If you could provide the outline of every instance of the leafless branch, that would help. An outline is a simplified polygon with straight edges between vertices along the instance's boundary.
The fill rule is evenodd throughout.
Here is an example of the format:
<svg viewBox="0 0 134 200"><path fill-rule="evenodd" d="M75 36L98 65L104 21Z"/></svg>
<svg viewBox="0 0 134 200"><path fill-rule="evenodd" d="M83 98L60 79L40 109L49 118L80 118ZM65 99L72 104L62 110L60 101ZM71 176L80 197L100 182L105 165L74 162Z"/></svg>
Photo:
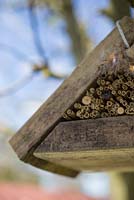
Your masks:
<svg viewBox="0 0 134 200"><path fill-rule="evenodd" d="M44 73L48 76L58 79L62 79L66 77L67 76L62 76L54 73L50 68L48 59L46 55L45 50L42 44L42 42L40 36L39 23L37 14L35 9L36 7L35 0L29 0L28 10L29 14L29 19L32 32L33 36L33 40L37 51L39 55L43 60L43 71L47 73Z"/></svg>
<svg viewBox="0 0 134 200"><path fill-rule="evenodd" d="M41 41L39 28L38 17L36 13L35 7L34 4L34 0L30 0L29 3L28 9L29 17L30 24L32 32L33 38L34 43L37 51L38 53L42 58L45 65L48 65L47 57L46 57L43 45L42 46L42 41Z"/></svg>
<svg viewBox="0 0 134 200"><path fill-rule="evenodd" d="M39 28L38 17L35 11L35 9L34 0L29 0L29 3L28 8L30 24L33 36L33 40L36 48L39 55L43 59L43 63L40 65L36 65L33 60L28 57L27 54L24 53L17 48L6 44L0 43L0 50L8 52L11 54L13 54L16 58L20 60L27 61L32 64L32 68L33 67L30 73L26 76L16 82L12 85L4 89L1 89L0 92L0 97L8 96L15 93L16 92L26 85L27 83L31 81L34 76L37 72L43 72L44 76L47 77L52 77L58 79L62 79L67 77L55 73L51 71L50 66L49 68L48 60L46 56L44 48L41 41Z"/></svg>
<svg viewBox="0 0 134 200"><path fill-rule="evenodd" d="M8 44L5 44L0 42L0 51L4 51L9 53L13 55L13 56L19 60L27 61L31 63L32 64L34 64L33 60L28 57L27 54L26 54L17 48Z"/></svg>
<svg viewBox="0 0 134 200"><path fill-rule="evenodd" d="M24 61L24 60L30 62L32 66L33 67L30 73L10 86L6 88L2 89L0 89L0 97L3 97L8 96L15 93L22 88L32 80L36 73L37 74L39 72L43 72L44 76L47 77L51 77L59 79L64 78L66 77L64 77L59 75L51 72L46 66L47 65L38 65L34 64L33 60L31 59L24 53L17 48L6 44L0 43L0 50L8 52L11 54L13 54L16 58L20 60L20 59Z"/></svg>
<svg viewBox="0 0 134 200"><path fill-rule="evenodd" d="M34 73L32 72L30 73L26 76L24 77L20 80L16 82L10 86L6 88L0 90L0 97L10 96L11 95L15 93L19 90L21 89L33 79L34 75Z"/></svg>
<svg viewBox="0 0 134 200"><path fill-rule="evenodd" d="M125 16L131 16L130 7L128 1L129 0L110 0L109 3L109 4L108 8L104 9L102 9L101 8L100 13L111 19L114 23L118 20Z"/></svg>

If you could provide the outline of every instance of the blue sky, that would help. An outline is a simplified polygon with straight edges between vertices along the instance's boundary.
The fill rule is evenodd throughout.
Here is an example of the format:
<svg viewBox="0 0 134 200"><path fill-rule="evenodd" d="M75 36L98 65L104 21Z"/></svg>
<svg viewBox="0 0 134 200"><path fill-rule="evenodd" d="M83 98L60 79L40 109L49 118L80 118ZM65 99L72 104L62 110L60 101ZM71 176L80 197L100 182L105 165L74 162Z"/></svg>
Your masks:
<svg viewBox="0 0 134 200"><path fill-rule="evenodd" d="M1 63L0 72L0 91L7 87L11 86L12 84L28 74L31 70L31 65L29 62L29 60L34 62L32 63L41 63L41 58L37 53L33 42L32 33L29 24L28 13L26 9L12 9L11 7L7 6L9 1L0 1L0 2L0 65ZM16 93L12 95L0 98L0 121L17 130L35 111L46 99L61 83L62 81L55 80L52 78L46 79L40 74L35 77L32 81ZM75 66L75 61L74 61L70 51L70 40L68 36L65 32L65 24L63 20L51 20L49 12L43 9L38 9L37 11L40 24L40 34L45 51L50 63L52 69L57 72L62 74L64 73L70 74ZM74 0L75 12L80 21L86 25L87 31L95 46L111 31L113 25L107 18L103 17L99 14L98 10L107 6L108 2L107 0L100 1L94 0L86 1L88 0ZM2 47L3 43L5 45L11 46L17 49L21 52L27 55L28 60L18 59L11 53L13 52L8 51Z"/></svg>

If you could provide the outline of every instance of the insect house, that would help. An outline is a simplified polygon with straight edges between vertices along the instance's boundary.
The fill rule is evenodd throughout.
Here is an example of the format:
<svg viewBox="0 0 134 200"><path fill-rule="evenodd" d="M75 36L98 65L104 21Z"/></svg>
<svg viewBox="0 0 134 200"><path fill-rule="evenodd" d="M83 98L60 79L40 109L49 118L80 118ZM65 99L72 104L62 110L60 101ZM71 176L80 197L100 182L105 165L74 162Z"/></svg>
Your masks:
<svg viewBox="0 0 134 200"><path fill-rule="evenodd" d="M105 171L112 170L127 171L134 168L134 20L128 17L124 17L123 19L117 22L117 26L115 28L91 53L86 55L85 59L78 65L74 71L48 99L22 128L18 132L10 141L10 143L20 159L25 162L42 169L55 173L67 176L74 177L81 171Z"/></svg>

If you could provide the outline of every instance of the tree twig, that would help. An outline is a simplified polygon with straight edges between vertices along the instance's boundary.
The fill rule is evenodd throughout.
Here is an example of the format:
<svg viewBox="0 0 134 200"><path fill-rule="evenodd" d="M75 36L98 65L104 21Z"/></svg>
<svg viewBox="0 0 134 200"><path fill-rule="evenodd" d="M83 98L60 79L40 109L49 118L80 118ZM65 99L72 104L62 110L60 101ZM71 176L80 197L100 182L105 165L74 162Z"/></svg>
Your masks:
<svg viewBox="0 0 134 200"><path fill-rule="evenodd" d="M55 73L51 71L50 66L49 68L48 60L46 56L44 48L41 41L39 29L38 18L35 11L34 0L29 0L29 3L28 8L30 24L33 36L33 40L36 48L39 55L43 59L43 63L40 65L36 65L33 61L33 60L28 57L27 54L24 53L17 48L6 44L0 43L0 47L2 51L4 51L3 50L8 52L14 54L15 57L20 60L24 60L27 61L32 64L33 67L31 73L16 82L12 85L4 89L1 89L0 92L0 97L8 96L15 93L16 92L26 85L29 81L31 81L34 76L37 72L43 72L44 76L48 78L48 77L52 77L58 79L62 79L67 77Z"/></svg>
<svg viewBox="0 0 134 200"><path fill-rule="evenodd" d="M27 54L26 54L17 48L8 44L5 44L0 42L0 51L5 51L11 54L12 54L19 60L27 61L31 63L32 64L34 64L33 60L28 57Z"/></svg>
<svg viewBox="0 0 134 200"><path fill-rule="evenodd" d="M67 77L65 76L64 76L54 73L50 68L48 59L46 55L45 50L42 44L42 42L40 36L39 23L37 14L35 10L35 0L29 0L28 8L29 18L31 28L33 36L33 40L37 51L39 55L43 60L42 69L44 73L47 77L52 77L58 79L62 79Z"/></svg>
<svg viewBox="0 0 134 200"><path fill-rule="evenodd" d="M101 9L100 12L107 17L111 19L114 23L118 20L125 16L131 16L131 14L129 4L127 0L110 0L109 3L109 7L105 9Z"/></svg>
<svg viewBox="0 0 134 200"><path fill-rule="evenodd" d="M29 15L29 19L32 32L33 38L34 43L37 51L40 56L41 56L43 60L43 64L48 65L47 57L46 57L44 48L42 44L42 42L40 36L39 26L38 19L35 9L34 2L36 1L32 0L29 0L28 11Z"/></svg>
<svg viewBox="0 0 134 200"><path fill-rule="evenodd" d="M21 89L32 80L34 76L34 72L29 73L27 76L24 77L20 80L16 82L10 86L6 88L2 89L0 89L0 97L10 96L11 95L15 93L19 90Z"/></svg>

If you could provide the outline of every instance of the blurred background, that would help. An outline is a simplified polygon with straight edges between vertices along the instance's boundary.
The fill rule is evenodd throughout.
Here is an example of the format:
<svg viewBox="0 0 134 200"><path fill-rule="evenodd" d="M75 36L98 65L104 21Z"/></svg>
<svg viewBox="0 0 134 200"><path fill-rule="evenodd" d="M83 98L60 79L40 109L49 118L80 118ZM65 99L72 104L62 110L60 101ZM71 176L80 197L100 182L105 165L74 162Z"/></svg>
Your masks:
<svg viewBox="0 0 134 200"><path fill-rule="evenodd" d="M83 58L86 53L92 50L98 43L102 41L113 28L116 21L124 16L133 16L133 0L64 0L0 0L0 200L52 200L56 199L60 200L65 199L69 200L100 199L109 199L128 200L134 199L134 173L81 173L78 177L74 179L58 176L45 171L40 170L23 163L18 159L8 143L9 138L23 125L40 106L58 87L63 81L74 70L76 66Z"/></svg>

